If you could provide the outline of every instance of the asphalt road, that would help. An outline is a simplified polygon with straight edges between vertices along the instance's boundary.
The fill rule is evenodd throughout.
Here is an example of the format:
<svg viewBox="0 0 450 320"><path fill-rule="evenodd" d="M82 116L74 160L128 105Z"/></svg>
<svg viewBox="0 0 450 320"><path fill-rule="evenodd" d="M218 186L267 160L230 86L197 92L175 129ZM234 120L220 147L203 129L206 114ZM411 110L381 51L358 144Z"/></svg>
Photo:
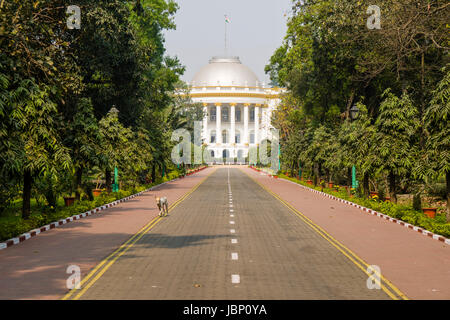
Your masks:
<svg viewBox="0 0 450 320"><path fill-rule="evenodd" d="M127 250L105 262L77 292L77 299L137 299L156 300L161 299L202 300L270 299L279 300L302 299L391 299L383 290L367 288L368 275L333 245L297 216L286 206L261 187L238 168L219 168L165 217L158 222L147 232L143 232Z"/></svg>

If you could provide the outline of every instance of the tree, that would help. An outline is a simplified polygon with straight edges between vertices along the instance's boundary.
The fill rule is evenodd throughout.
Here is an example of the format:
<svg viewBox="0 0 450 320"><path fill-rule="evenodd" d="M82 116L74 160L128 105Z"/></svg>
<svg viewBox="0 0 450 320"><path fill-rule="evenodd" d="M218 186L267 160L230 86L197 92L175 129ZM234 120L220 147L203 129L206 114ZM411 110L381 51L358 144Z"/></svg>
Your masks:
<svg viewBox="0 0 450 320"><path fill-rule="evenodd" d="M129 151L133 142L133 136L132 132L129 128L125 128L119 121L118 116L118 111L115 109L111 109L105 117L100 120L99 125L99 131L103 142L100 148L100 154L102 158L102 167L104 168L105 172L106 187L109 193L111 190L111 173L114 168L125 164L129 158Z"/></svg>
<svg viewBox="0 0 450 320"><path fill-rule="evenodd" d="M71 165L71 160L68 150L57 137L58 137L55 124L57 113L56 105L49 98L50 87L40 88L30 80L25 80L20 83L19 87L13 94L14 99L10 102L14 110L10 116L10 120L17 131L10 133L15 138L19 147L15 160L19 160L19 167L23 177L23 202L22 215L24 219L28 218L30 214L31 189L34 176L45 172L55 175L59 174L57 168L69 169Z"/></svg>
<svg viewBox="0 0 450 320"><path fill-rule="evenodd" d="M380 114L377 119L375 124L377 131L374 138L373 153L377 156L375 160L379 170L387 170L389 177L389 183L391 201L396 202L397 182L398 177L405 174L414 167L418 152L418 147L416 138L417 129L419 126L418 112L416 108L406 92L399 98L388 89L383 96L385 99L380 106Z"/></svg>
<svg viewBox="0 0 450 320"><path fill-rule="evenodd" d="M424 115L424 120L426 131L428 135L425 151L422 157L422 160L418 169L418 174L423 177L427 176L435 179L441 176L445 176L446 182L447 206L447 221L450 222L450 127L449 123L450 115L450 77L449 66L447 66L445 75L434 91L429 107Z"/></svg>
<svg viewBox="0 0 450 320"><path fill-rule="evenodd" d="M81 192L83 172L87 169L99 164L99 154L102 149L98 147L103 145L100 134L98 122L94 115L91 101L86 98L81 98L78 103L76 112L72 122L69 123L65 128L65 145L70 148L71 158L73 162L75 173L75 181L76 197L79 201Z"/></svg>

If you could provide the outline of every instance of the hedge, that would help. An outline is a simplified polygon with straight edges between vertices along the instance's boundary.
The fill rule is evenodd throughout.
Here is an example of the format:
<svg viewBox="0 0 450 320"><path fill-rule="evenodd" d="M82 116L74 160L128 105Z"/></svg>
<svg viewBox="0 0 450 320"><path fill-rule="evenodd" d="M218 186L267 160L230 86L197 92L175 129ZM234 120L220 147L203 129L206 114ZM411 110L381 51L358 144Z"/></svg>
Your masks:
<svg viewBox="0 0 450 320"><path fill-rule="evenodd" d="M30 219L25 220L20 217L13 216L0 218L0 241L5 241L20 235L29 231L43 226L93 209L140 192L165 182L176 179L181 175L177 170L172 172L171 172L163 178L158 179L155 183L130 189L131 190L119 190L119 192L107 194L108 193L103 193L92 201L85 200L75 202L73 206L52 208L46 206L39 208L40 212L32 213L29 218Z"/></svg>
<svg viewBox="0 0 450 320"><path fill-rule="evenodd" d="M324 187L323 192L352 202L371 209L389 216L398 219L415 226L422 228L439 235L450 238L450 223L446 223L445 215L437 215L435 219L430 218L422 212L415 210L410 206L396 204L389 202L384 202L362 198L356 197L349 197L345 191L333 191ZM321 187L314 187L296 179L279 173L279 176L285 179L305 186L316 190L321 191Z"/></svg>

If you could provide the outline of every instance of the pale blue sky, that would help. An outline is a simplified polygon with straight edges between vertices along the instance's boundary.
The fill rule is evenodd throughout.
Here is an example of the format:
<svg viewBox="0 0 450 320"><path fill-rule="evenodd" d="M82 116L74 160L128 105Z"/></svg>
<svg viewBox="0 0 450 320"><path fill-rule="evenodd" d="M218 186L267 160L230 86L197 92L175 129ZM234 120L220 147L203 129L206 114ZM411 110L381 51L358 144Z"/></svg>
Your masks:
<svg viewBox="0 0 450 320"><path fill-rule="evenodd" d="M261 81L268 83L269 79L264 72L264 67L274 52L281 44L286 32L287 15L291 12L291 0L176 0L180 7L175 17L175 22L178 30L165 32L167 54L171 56L178 56L182 64L187 68L182 80L190 82L195 74L202 66L207 64L210 58L217 55L224 55L225 13L230 18L231 23L227 25L229 54L235 56L240 56L241 62L253 70Z"/></svg>

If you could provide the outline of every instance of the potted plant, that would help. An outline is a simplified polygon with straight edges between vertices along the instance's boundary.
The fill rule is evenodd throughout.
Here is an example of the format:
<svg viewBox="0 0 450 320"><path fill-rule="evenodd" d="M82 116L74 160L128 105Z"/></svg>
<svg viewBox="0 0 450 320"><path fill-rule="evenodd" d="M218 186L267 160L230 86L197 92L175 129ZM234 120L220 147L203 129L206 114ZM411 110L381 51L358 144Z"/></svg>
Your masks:
<svg viewBox="0 0 450 320"><path fill-rule="evenodd" d="M370 198L372 198L377 197L378 199L378 192L372 191L370 191Z"/></svg>
<svg viewBox="0 0 450 320"><path fill-rule="evenodd" d="M313 185L313 180L309 179L307 181L308 186L309 185Z"/></svg>
<svg viewBox="0 0 450 320"><path fill-rule="evenodd" d="M333 182L329 182L328 185L329 188L332 189L334 184Z"/></svg>
<svg viewBox="0 0 450 320"><path fill-rule="evenodd" d="M432 207L431 201L428 200L428 198L426 202L425 200L425 207L422 208L423 213L430 218L434 219L436 215L437 209L436 207Z"/></svg>
<svg viewBox="0 0 450 320"><path fill-rule="evenodd" d="M100 176L98 176L96 187L96 188L92 190L93 196L96 197L100 196L102 192L103 191L99 188L100 186Z"/></svg>
<svg viewBox="0 0 450 320"><path fill-rule="evenodd" d="M71 194L67 196L62 197L64 198L65 206L67 207L73 205L75 201L75 197Z"/></svg>
<svg viewBox="0 0 450 320"><path fill-rule="evenodd" d="M352 198L353 198L356 192L356 189L354 188L349 187L350 192L349 197Z"/></svg>
<svg viewBox="0 0 450 320"><path fill-rule="evenodd" d="M434 219L436 215L437 208L422 208L423 213L429 217L429 218L433 218Z"/></svg>
<svg viewBox="0 0 450 320"><path fill-rule="evenodd" d="M322 193L325 186L326 185L325 180L321 179L320 182L321 187L321 191Z"/></svg>

